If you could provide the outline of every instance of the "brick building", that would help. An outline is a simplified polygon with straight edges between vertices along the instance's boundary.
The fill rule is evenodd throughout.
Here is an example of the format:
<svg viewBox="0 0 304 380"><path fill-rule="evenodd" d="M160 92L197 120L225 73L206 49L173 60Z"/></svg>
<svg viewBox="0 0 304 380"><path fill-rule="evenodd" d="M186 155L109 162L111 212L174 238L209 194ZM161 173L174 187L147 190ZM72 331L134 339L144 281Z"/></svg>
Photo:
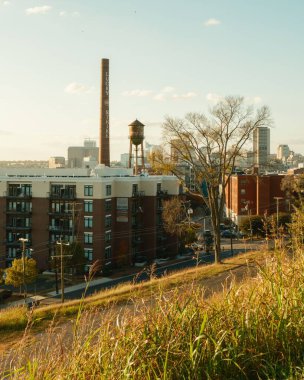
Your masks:
<svg viewBox="0 0 304 380"><path fill-rule="evenodd" d="M266 212L268 215L276 213L278 202L279 211L284 212L288 212L289 206L284 193L281 189L281 183L285 175L275 174L265 175L249 174L251 175L240 174L237 175L232 175L226 189L226 215L230 218L237 224L240 222L243 217L250 215L264 215Z"/></svg>
<svg viewBox="0 0 304 380"><path fill-rule="evenodd" d="M27 254L31 248L40 269L47 269L57 241L61 239L66 242L78 242L83 246L88 265L98 259L104 264L110 261L114 266L131 265L138 256L145 256L148 260L177 254L177 240L166 235L162 222L162 203L165 198L179 193L178 180L172 176L131 176L127 170L119 171L101 166L91 175L86 169L44 169L0 171L0 267L9 266L13 259L21 254L19 237L28 239L26 246Z"/></svg>

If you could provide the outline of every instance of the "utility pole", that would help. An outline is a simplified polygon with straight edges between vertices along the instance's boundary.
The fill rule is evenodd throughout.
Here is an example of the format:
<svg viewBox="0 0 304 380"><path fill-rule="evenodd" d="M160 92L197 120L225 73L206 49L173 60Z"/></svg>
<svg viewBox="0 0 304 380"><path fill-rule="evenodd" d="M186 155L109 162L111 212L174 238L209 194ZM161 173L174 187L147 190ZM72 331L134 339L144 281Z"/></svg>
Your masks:
<svg viewBox="0 0 304 380"><path fill-rule="evenodd" d="M245 208L248 212L249 223L250 229L250 239L252 242L252 228L251 213L251 209L249 207L250 201L247 201L245 202L246 204Z"/></svg>
<svg viewBox="0 0 304 380"><path fill-rule="evenodd" d="M62 239L60 239L60 241L56 243L59 245L60 245L60 256L59 254L60 259L61 273L61 302L64 303L64 262L63 258L66 257L70 257L73 255L63 255L63 245L67 246L70 244L68 243L63 243ZM59 256L55 256L53 257L57 257Z"/></svg>
<svg viewBox="0 0 304 380"><path fill-rule="evenodd" d="M284 198L282 197L274 197L274 198L276 201L276 219L277 239L279 236L279 230L278 232L279 228L279 201Z"/></svg>
<svg viewBox="0 0 304 380"><path fill-rule="evenodd" d="M24 297L24 301L26 304L27 293L25 277L25 243L28 242L28 239L24 238L19 238L20 243L21 241L22 247L22 254L23 272L23 279Z"/></svg>

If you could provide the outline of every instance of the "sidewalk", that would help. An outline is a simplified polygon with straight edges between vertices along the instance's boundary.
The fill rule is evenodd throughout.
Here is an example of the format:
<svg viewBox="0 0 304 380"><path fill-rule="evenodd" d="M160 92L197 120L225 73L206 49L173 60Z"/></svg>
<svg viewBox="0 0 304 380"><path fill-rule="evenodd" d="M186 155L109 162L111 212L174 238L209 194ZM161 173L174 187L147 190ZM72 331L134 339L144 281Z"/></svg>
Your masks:
<svg viewBox="0 0 304 380"><path fill-rule="evenodd" d="M102 277L104 278L102 278L93 280L92 279L89 283L85 282L70 286L64 288L64 292L65 294L71 292L84 289L91 286L102 284L112 281L114 279ZM49 293L48 292L48 296L53 297L58 295L61 294L61 289L59 289L59 292L53 291Z"/></svg>

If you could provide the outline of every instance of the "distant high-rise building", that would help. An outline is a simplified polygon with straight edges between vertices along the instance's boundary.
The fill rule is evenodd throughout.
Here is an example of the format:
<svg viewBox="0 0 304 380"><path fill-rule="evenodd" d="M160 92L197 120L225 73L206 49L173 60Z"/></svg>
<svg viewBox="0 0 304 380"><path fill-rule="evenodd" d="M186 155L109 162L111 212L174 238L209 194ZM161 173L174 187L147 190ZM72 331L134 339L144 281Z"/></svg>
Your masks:
<svg viewBox="0 0 304 380"><path fill-rule="evenodd" d="M268 165L267 164L270 152L270 129L267 127L257 127L253 132L253 147L254 161L254 165L259 167Z"/></svg>
<svg viewBox="0 0 304 380"><path fill-rule="evenodd" d="M96 147L96 143L94 140L86 139L85 138L84 145L82 146L78 146L68 147L68 158L67 167L70 168L83 168L87 166L84 162L85 157L86 158L91 157L90 159L91 161L95 161L97 165L98 159L99 149L100 148Z"/></svg>
<svg viewBox="0 0 304 380"><path fill-rule="evenodd" d="M284 161L288 158L290 154L290 150L288 145L282 144L283 145L279 145L277 149L277 159L281 160L285 160Z"/></svg>
<svg viewBox="0 0 304 380"><path fill-rule="evenodd" d="M65 158L60 156L55 156L57 157L50 157L49 160L49 168L53 169L56 168L65 168Z"/></svg>

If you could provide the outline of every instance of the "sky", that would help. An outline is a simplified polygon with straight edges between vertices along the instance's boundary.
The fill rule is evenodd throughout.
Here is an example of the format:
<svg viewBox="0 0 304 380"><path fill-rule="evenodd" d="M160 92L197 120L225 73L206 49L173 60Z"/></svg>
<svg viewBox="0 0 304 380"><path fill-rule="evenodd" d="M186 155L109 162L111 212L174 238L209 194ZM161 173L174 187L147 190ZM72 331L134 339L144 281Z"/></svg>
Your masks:
<svg viewBox="0 0 304 380"><path fill-rule="evenodd" d="M68 146L82 146L85 138L99 139L100 65L102 57L110 59L110 116L111 160L119 160L121 153L129 152L128 125L137 118L145 125L145 140L152 144L161 144L161 126L166 116L182 117L189 112L207 112L222 96L233 95L242 96L257 107L269 105L274 124L271 130L271 152L275 154L278 144L288 144L291 150L304 155L303 111L304 89L304 0L80 0L0 0L0 160L47 160L52 156L67 156Z"/></svg>

